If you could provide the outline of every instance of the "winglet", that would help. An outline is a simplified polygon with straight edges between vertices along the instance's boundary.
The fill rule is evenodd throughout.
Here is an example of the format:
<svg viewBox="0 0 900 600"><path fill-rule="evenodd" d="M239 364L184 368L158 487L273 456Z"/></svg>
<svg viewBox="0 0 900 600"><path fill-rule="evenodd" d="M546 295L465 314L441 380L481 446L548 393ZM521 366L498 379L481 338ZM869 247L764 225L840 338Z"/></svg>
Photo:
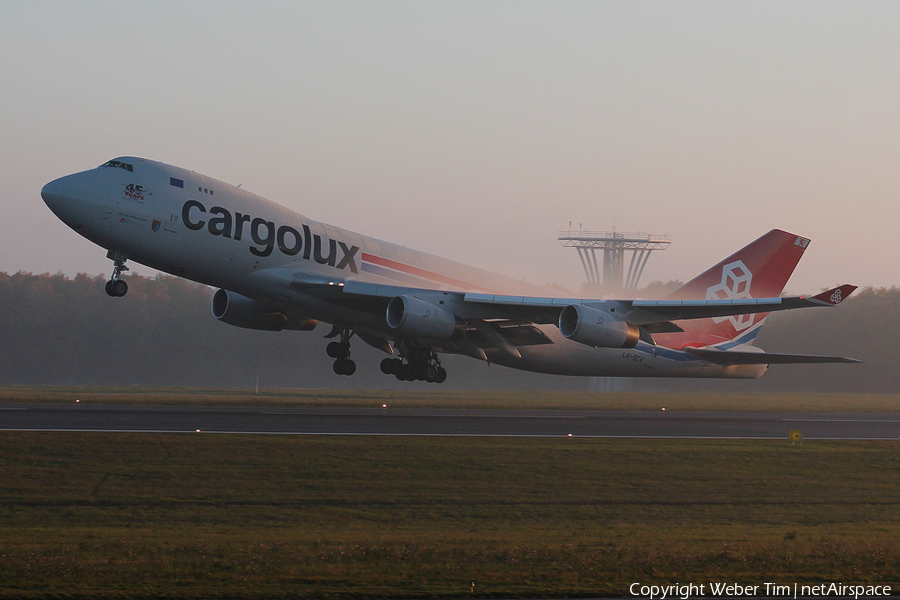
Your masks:
<svg viewBox="0 0 900 600"><path fill-rule="evenodd" d="M816 301L828 305L835 305L839 304L853 293L858 287L854 285L846 284L841 286L827 290L810 298L810 300Z"/></svg>

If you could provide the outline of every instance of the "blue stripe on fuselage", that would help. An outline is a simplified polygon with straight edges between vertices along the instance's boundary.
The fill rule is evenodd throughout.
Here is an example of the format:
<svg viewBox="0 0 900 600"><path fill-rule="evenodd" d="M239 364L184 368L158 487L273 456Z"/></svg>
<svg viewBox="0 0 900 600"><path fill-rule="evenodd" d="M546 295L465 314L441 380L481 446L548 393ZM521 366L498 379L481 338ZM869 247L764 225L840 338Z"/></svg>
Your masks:
<svg viewBox="0 0 900 600"><path fill-rule="evenodd" d="M672 349L660 346L656 346L640 341L633 349L651 355L655 354L658 357L681 362L700 360L695 357L681 350Z"/></svg>
<svg viewBox="0 0 900 600"><path fill-rule="evenodd" d="M702 360L682 350L678 350L659 346L654 346L645 342L640 342L635 346L635 350L647 353L652 355L655 349L656 356L676 361L682 362L697 361ZM710 346L718 350L725 351L744 345L751 343L758 335L765 320L763 319L749 330L733 340Z"/></svg>
<svg viewBox="0 0 900 600"><path fill-rule="evenodd" d="M743 345L751 343L758 335L765 320L763 318L759 323L755 324L751 329L732 340L711 346L718 350L728 350Z"/></svg>

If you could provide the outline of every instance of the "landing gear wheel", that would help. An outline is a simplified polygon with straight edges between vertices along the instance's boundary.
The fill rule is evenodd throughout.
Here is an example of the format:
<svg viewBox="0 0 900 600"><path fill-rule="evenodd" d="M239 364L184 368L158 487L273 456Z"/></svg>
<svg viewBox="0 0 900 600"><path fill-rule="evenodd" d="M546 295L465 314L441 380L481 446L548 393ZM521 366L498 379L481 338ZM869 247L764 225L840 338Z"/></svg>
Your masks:
<svg viewBox="0 0 900 600"><path fill-rule="evenodd" d="M330 342L326 347L326 352L329 357L337 359L349 359L351 350L349 343L337 342Z"/></svg>
<svg viewBox="0 0 900 600"><path fill-rule="evenodd" d="M442 367L438 366L436 370L436 374L434 382L440 384L447 380L447 370Z"/></svg>
<svg viewBox="0 0 900 600"><path fill-rule="evenodd" d="M416 363L414 366L415 379L419 381L425 381L426 377L426 373L427 365L426 363Z"/></svg>
<svg viewBox="0 0 900 600"><path fill-rule="evenodd" d="M105 289L108 296L115 297L122 297L126 295L128 288L127 283L123 280L111 280L106 282Z"/></svg>
<svg viewBox="0 0 900 600"><path fill-rule="evenodd" d="M403 364L395 370L395 375L398 380L405 381L415 381L416 379L415 370L413 365L409 364Z"/></svg>
<svg viewBox="0 0 900 600"><path fill-rule="evenodd" d="M356 363L349 359L337 359L333 364L333 370L335 374L342 375L353 375L356 370Z"/></svg>

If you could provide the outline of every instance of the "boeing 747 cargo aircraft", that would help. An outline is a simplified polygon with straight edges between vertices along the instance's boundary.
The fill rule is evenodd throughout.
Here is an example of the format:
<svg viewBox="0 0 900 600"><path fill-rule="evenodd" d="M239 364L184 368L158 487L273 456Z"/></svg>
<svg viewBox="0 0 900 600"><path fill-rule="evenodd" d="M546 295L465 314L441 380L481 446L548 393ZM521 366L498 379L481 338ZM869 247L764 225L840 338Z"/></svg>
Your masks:
<svg viewBox="0 0 900 600"><path fill-rule="evenodd" d="M764 353L753 344L769 311L839 305L856 287L846 284L811 297L780 297L782 290L811 240L779 230L772 230L689 282L665 300L607 300L554 297L554 292L510 278L317 221L240 188L185 169L137 157L119 157L93 169L56 179L40 192L47 206L73 230L108 251L115 267L105 290L112 297L126 296L127 284L122 276L128 260L217 288L212 301L213 317L233 326L263 330L312 330L320 320L331 325L326 349L337 375L352 375L357 367L350 354L354 337L388 354L380 365L382 372L407 381L443 382L447 376L439 355L451 352L518 369L562 375L756 378L772 363L859 362L845 357Z"/></svg>

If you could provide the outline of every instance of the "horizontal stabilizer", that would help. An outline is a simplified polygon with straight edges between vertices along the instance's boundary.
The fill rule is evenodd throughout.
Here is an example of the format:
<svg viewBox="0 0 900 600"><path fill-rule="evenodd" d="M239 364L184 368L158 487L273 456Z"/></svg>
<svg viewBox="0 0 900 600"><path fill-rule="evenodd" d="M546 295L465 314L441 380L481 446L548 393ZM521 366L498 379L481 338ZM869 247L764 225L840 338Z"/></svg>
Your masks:
<svg viewBox="0 0 900 600"><path fill-rule="evenodd" d="M862 361L848 357L813 355L767 353L761 352L721 351L686 347L684 351L694 356L722 366L735 365L770 364L809 364L832 363L861 363Z"/></svg>

